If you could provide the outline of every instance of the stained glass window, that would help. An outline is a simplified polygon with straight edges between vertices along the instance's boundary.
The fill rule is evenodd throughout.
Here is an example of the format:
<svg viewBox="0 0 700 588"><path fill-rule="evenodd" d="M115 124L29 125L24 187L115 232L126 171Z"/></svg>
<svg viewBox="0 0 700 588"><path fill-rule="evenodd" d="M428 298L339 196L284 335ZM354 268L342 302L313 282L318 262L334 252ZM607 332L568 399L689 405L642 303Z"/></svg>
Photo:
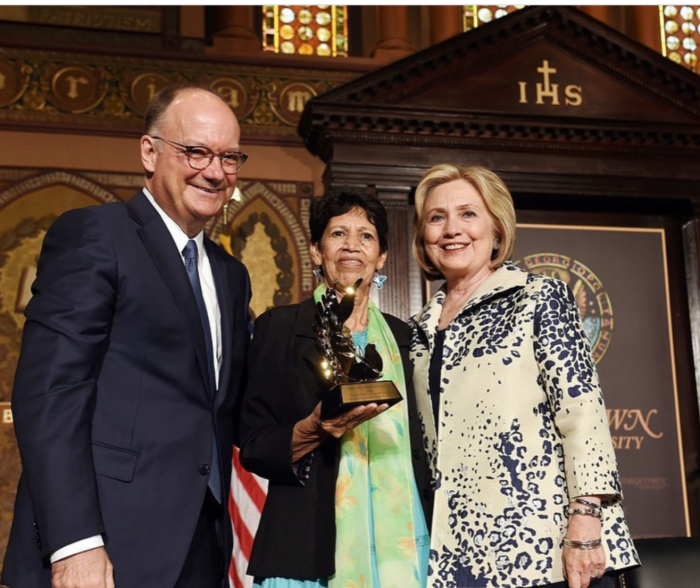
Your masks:
<svg viewBox="0 0 700 588"><path fill-rule="evenodd" d="M487 6L475 5L465 5L463 8L463 30L468 31L478 26L492 21L524 7L526 5L491 5Z"/></svg>
<svg viewBox="0 0 700 588"><path fill-rule="evenodd" d="M693 72L697 72L697 47L700 42L700 37L698 33L698 27L700 27L700 6L685 6L661 5L660 10L660 16L662 47L663 55L675 62L685 66Z"/></svg>
<svg viewBox="0 0 700 588"><path fill-rule="evenodd" d="M263 5L263 50L277 53L290 54L344 57L348 55L347 27L347 6L313 5Z"/></svg>

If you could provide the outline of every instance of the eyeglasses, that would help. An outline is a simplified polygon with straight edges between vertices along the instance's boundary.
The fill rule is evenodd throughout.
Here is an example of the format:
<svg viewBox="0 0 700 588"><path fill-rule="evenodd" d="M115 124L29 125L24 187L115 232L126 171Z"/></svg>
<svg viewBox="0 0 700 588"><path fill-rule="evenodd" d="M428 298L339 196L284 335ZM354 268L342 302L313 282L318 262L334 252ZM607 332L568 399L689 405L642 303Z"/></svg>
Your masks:
<svg viewBox="0 0 700 588"><path fill-rule="evenodd" d="M203 170L210 166L215 156L219 158L224 172L228 174L238 173L248 159L248 155L240 151L231 151L221 154L216 154L209 148L202 146L188 146L157 136L152 136L153 139L161 140L181 149L185 155L189 163L190 167L196 170Z"/></svg>

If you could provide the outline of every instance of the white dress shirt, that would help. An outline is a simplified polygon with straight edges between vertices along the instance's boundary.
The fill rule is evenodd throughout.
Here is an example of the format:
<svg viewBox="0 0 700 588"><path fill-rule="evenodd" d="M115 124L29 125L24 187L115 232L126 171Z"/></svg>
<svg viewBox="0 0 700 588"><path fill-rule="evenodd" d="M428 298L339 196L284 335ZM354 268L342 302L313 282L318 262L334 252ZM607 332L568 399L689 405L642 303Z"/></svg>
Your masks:
<svg viewBox="0 0 700 588"><path fill-rule="evenodd" d="M198 268L202 290L210 326L212 342L216 362L215 377L217 389L219 382L219 374L222 364L221 331L221 315L210 263L204 245L204 234L202 230L194 239L197 245L198 253ZM145 187L143 191L150 202L163 220L179 252L184 265L185 261L182 253L190 238L164 210L159 206L150 192ZM79 553L103 546L104 542L101 535L95 535L68 545L55 551L49 559L53 563Z"/></svg>
<svg viewBox="0 0 700 588"><path fill-rule="evenodd" d="M191 238L196 241L198 252L198 267L201 285L211 331L211 335L216 364L215 374L217 389L219 381L219 373L222 363L221 338L221 315L210 263L204 245L204 231ZM184 265L185 261L182 253L190 238L165 212L157 203L148 190L144 188L143 191L163 220L170 233L181 256Z"/></svg>

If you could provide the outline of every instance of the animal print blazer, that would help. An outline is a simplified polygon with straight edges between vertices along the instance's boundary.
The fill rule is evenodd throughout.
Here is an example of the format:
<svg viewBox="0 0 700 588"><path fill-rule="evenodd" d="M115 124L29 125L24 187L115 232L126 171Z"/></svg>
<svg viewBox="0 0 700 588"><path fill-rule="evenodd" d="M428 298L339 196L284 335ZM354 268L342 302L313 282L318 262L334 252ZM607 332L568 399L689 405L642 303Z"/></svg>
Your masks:
<svg viewBox="0 0 700 588"><path fill-rule="evenodd" d="M494 587L529 587L562 581L561 542L567 527L566 508L571 497L604 494L602 535L608 572L639 563L621 507L622 493L601 390L576 303L570 290L559 280L522 271L507 261L480 286L448 327L443 350L437 436L427 390L429 363L445 293L442 289L411 322L413 329L412 356L415 366L414 380L426 445L434 474L435 504L432 525L429 588Z"/></svg>

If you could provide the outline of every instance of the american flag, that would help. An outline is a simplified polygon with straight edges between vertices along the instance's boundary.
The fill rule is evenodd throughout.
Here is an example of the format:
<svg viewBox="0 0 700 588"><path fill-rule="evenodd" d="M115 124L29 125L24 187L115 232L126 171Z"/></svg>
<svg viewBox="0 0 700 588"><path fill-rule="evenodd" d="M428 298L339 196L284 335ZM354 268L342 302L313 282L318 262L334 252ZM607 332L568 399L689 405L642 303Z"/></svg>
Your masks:
<svg viewBox="0 0 700 588"><path fill-rule="evenodd" d="M229 572L229 581L231 588L250 588L253 583L253 578L246 575L247 566L251 555L253 540L259 524L261 514L267 493L267 481L243 469L239 459L239 449L233 446L232 469L229 503L229 510L232 522L234 542L231 562ZM219 238L219 243L223 249L233 256L230 234L221 234ZM224 208L224 225L228 227L227 216L227 204ZM248 327L252 336L253 327L252 320Z"/></svg>
<svg viewBox="0 0 700 588"><path fill-rule="evenodd" d="M253 578L246 575L246 571L252 550L253 539L257 530L267 491L267 480L258 477L244 470L240 463L238 450L235 446L233 450L231 488L229 503L229 509L233 527L234 543L229 575L230 588L250 588L253 583Z"/></svg>

